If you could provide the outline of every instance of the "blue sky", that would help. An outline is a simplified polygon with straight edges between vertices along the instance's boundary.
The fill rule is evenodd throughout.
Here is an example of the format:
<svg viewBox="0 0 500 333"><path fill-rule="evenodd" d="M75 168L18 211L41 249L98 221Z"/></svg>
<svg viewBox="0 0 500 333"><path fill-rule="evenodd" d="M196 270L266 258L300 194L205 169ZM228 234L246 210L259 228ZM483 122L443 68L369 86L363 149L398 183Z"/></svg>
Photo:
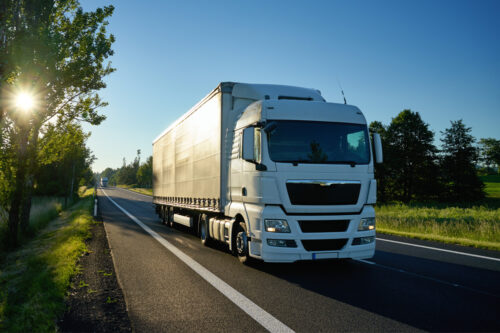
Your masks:
<svg viewBox="0 0 500 333"><path fill-rule="evenodd" d="M450 126L450 121L462 119L476 138L489 137L500 138L500 1L312 1L242 1L141 1L123 0L117 1L81 0L86 10L112 3L116 8L107 30L117 37L111 62L118 70L106 79L108 87L99 93L110 105L101 111L108 117L99 127L85 126L93 134L87 143L98 159L93 166L94 171L101 171L107 167L120 167L125 156L127 163L135 157L137 149L141 149L143 160L152 153L152 140L174 121L222 81L287 84L319 89L328 102L342 102L338 81L342 84L348 103L360 107L368 121L380 120L387 125L401 110L408 108L419 112L439 139L441 131Z"/></svg>

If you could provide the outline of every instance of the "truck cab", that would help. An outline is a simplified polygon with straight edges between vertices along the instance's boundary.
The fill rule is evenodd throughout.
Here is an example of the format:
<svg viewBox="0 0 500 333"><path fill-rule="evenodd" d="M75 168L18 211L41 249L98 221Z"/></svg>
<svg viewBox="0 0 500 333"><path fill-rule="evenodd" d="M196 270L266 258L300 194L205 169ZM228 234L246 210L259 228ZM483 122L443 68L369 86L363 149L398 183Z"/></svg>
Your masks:
<svg viewBox="0 0 500 333"><path fill-rule="evenodd" d="M242 113L235 126L230 168L230 198L227 212L232 216L239 214L246 217L248 248L240 251L248 251L249 256L262 259L267 262L291 262L299 260L342 258L364 259L373 257L375 249L375 212L373 206L376 202L376 181L374 177L374 156L365 118L360 110L355 106L326 102L322 100L270 98L251 103ZM379 154L381 163L381 145L377 137Z"/></svg>

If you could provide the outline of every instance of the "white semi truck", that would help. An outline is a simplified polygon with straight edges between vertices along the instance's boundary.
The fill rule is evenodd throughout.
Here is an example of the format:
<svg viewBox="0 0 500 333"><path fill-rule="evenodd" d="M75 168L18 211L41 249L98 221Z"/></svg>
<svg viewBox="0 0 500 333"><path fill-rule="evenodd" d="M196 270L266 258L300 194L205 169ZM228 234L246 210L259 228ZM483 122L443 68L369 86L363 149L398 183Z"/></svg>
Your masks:
<svg viewBox="0 0 500 333"><path fill-rule="evenodd" d="M171 227L175 223L189 227L200 237L203 245L215 240L226 244L242 263L254 258L269 262L285 262L337 258L371 258L375 250L375 225L376 181L374 177L374 161L382 163L382 148L379 134L374 134L371 142L365 118L360 110L355 106L326 102L318 90L288 86L223 82L153 141L153 202L162 221Z"/></svg>

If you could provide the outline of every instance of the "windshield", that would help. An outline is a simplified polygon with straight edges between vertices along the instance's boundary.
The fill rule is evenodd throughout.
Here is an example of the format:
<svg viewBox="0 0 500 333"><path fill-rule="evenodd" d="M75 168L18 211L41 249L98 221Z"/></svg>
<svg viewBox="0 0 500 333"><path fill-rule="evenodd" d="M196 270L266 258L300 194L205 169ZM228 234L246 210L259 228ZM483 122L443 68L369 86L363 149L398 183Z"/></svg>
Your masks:
<svg viewBox="0 0 500 333"><path fill-rule="evenodd" d="M369 143L366 125L326 122L296 121L285 121L273 120L267 122L266 128L270 158L275 162L302 163L327 164L368 164L370 160Z"/></svg>

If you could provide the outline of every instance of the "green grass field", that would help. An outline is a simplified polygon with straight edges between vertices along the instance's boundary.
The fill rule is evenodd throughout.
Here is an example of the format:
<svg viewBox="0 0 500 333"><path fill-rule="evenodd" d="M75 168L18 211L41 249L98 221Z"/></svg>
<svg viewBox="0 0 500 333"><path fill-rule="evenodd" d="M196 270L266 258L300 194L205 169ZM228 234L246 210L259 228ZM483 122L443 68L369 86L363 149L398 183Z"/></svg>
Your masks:
<svg viewBox="0 0 500 333"><path fill-rule="evenodd" d="M500 176L481 176L486 185L485 189L487 197L482 203L469 207L454 205L434 204L412 204L408 205L402 204L381 205L376 207L377 221L377 231L384 233L456 244L496 250L500 250Z"/></svg>
<svg viewBox="0 0 500 333"><path fill-rule="evenodd" d="M91 214L91 190L86 192L86 197L48 223L45 228L41 229L33 239L14 252L10 252L0 268L0 331L11 332L56 332L56 319L65 311L64 297L70 284L70 279L78 270L76 263L78 259L86 250L85 241L90 235L90 226L94 223Z"/></svg>
<svg viewBox="0 0 500 333"><path fill-rule="evenodd" d="M486 176L480 176L481 180L486 184L485 190L487 197L492 198L496 198L500 199L500 175L490 175Z"/></svg>

